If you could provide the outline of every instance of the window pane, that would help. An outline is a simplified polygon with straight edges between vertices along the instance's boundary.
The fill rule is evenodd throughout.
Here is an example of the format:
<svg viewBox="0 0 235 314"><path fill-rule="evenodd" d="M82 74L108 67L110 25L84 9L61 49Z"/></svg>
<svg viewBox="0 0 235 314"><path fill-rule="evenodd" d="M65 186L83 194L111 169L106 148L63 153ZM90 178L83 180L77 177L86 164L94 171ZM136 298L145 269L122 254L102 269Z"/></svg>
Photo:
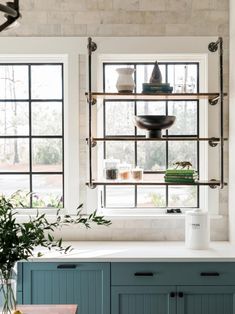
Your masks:
<svg viewBox="0 0 235 314"><path fill-rule="evenodd" d="M9 196L16 192L20 190L20 196L22 196L23 197L19 197L20 202L22 202L25 207L29 207L29 196L27 196L27 194L30 190L29 185L30 180L28 175L0 175L0 194L4 195Z"/></svg>
<svg viewBox="0 0 235 314"><path fill-rule="evenodd" d="M137 145L137 165L144 169L144 170L153 171L165 170L166 168L166 143L164 142L138 142Z"/></svg>
<svg viewBox="0 0 235 314"><path fill-rule="evenodd" d="M144 186L140 187L140 185L137 190L138 195L137 200L138 207L165 207L166 205L166 188L164 187L148 186Z"/></svg>
<svg viewBox="0 0 235 314"><path fill-rule="evenodd" d="M106 145L106 158L108 159L112 158L121 160L119 161L121 162L125 162L131 164L133 167L135 163L134 154L134 144L135 143L127 141L123 142L116 141L118 142L107 142Z"/></svg>
<svg viewBox="0 0 235 314"><path fill-rule="evenodd" d="M197 102L169 102L168 105L168 114L176 116L176 120L172 127L169 130L169 135L197 135Z"/></svg>
<svg viewBox="0 0 235 314"><path fill-rule="evenodd" d="M58 172L62 171L62 140L60 139L33 139L32 142L33 167L33 171L42 172Z"/></svg>
<svg viewBox="0 0 235 314"><path fill-rule="evenodd" d="M52 208L57 207L55 208L63 207L63 189L62 176L60 175L33 175L32 180L33 178L33 207L41 207Z"/></svg>
<svg viewBox="0 0 235 314"><path fill-rule="evenodd" d="M33 102L32 105L32 134L35 135L62 135L62 103L60 102Z"/></svg>
<svg viewBox="0 0 235 314"><path fill-rule="evenodd" d="M173 187L169 187L169 202L168 206L171 207L176 207L174 206L181 207L197 207L197 187L195 186L175 186Z"/></svg>
<svg viewBox="0 0 235 314"><path fill-rule="evenodd" d="M136 81L137 81L136 85L137 93L141 93L143 89L142 86L143 83L149 83L154 66L154 64L149 64L144 65L137 65L136 68ZM162 76L162 81L164 84L165 80L165 65L161 64L159 64L159 66Z"/></svg>
<svg viewBox="0 0 235 314"><path fill-rule="evenodd" d="M0 99L26 99L29 97L28 82L28 66L20 65L1 65L0 68Z"/></svg>
<svg viewBox="0 0 235 314"><path fill-rule="evenodd" d="M32 71L32 98L35 99L62 99L62 66L58 65L39 65L37 66L35 65L31 67Z"/></svg>
<svg viewBox="0 0 235 314"><path fill-rule="evenodd" d="M106 121L106 135L134 135L134 103L130 102L107 102L105 103Z"/></svg>
<svg viewBox="0 0 235 314"><path fill-rule="evenodd" d="M137 114L140 115L165 115L166 113L166 107L165 102L159 101L152 102L154 101L152 101L144 102L140 101L142 102L138 102L137 107Z"/></svg>
<svg viewBox="0 0 235 314"><path fill-rule="evenodd" d="M175 65L171 64L173 65L168 65L168 81L173 88L173 92L180 93L196 93L198 89L197 82L197 65L195 64L185 65L187 64L177 64Z"/></svg>
<svg viewBox="0 0 235 314"><path fill-rule="evenodd" d="M168 145L169 145L169 166L172 166L172 164L178 161L187 161L191 162L194 169L197 169L197 143L193 141L170 141Z"/></svg>
<svg viewBox="0 0 235 314"><path fill-rule="evenodd" d="M107 186L106 189L106 207L133 207L135 206L134 199L134 192L135 188L133 186L129 186L123 187L119 186L113 187L115 186Z"/></svg>
<svg viewBox="0 0 235 314"><path fill-rule="evenodd" d="M120 64L119 62L119 64L111 65L106 65L105 68L105 92L109 92L116 93L118 92L116 86L117 81L118 77L118 73L117 73L116 69L120 68L124 68L126 67L131 68L129 67L133 68L133 65Z"/></svg>
<svg viewBox="0 0 235 314"><path fill-rule="evenodd" d="M29 140L27 139L12 139L7 138L3 139L0 139L0 172L25 172L29 171Z"/></svg>
<svg viewBox="0 0 235 314"><path fill-rule="evenodd" d="M29 122L28 103L7 102L0 102L0 133L2 136L7 135L28 135L29 133Z"/></svg>
<svg viewBox="0 0 235 314"><path fill-rule="evenodd" d="M144 181L154 182L159 181L165 182L164 181L164 173L155 173L151 172L149 173L144 173L144 179L143 177Z"/></svg>

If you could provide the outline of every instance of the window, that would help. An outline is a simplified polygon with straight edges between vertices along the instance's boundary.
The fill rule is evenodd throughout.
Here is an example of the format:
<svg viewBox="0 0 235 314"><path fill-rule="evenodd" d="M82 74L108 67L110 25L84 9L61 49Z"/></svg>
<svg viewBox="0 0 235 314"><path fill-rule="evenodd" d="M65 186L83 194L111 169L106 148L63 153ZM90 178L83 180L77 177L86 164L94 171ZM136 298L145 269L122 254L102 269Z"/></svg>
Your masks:
<svg viewBox="0 0 235 314"><path fill-rule="evenodd" d="M0 100L0 192L4 194L8 195L20 190L20 194L19 201L23 204L25 208L52 208L63 207L64 203L64 141L63 110L64 102L63 79L63 63L0 63Z"/></svg>
<svg viewBox="0 0 235 314"><path fill-rule="evenodd" d="M147 114L166 115L176 115L176 122L173 127L163 133L163 135L180 136L187 141L178 141L158 142L108 141L104 143L103 150L103 159L113 158L132 165L132 167L139 166L144 169L144 180L163 180L165 170L175 162L185 160L190 161L200 175L200 149L199 142L187 140L190 137L199 137L199 101L175 101L133 102L124 100L107 100L103 102L103 136L127 136L139 136L144 135L143 131L135 127L133 121L135 115ZM192 208L199 207L199 187L193 186L136 186L107 186L103 188L103 206L109 208L137 208L160 208L171 207ZM174 89L174 92L190 92L194 93L199 92L199 62L172 61L174 62L159 62L160 67L164 82L169 82ZM142 93L142 83L149 81L154 64L153 62L105 62L103 65L103 87L105 92L116 92L115 86L117 78L116 69L120 67L131 67L135 69L134 76L136 88L136 92Z"/></svg>

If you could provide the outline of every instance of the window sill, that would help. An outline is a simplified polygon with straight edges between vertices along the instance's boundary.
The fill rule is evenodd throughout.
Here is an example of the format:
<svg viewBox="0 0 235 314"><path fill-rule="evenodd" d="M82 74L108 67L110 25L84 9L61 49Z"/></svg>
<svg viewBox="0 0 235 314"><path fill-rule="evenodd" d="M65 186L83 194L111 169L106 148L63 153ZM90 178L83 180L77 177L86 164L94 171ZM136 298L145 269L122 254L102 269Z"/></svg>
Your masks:
<svg viewBox="0 0 235 314"><path fill-rule="evenodd" d="M140 219L144 220L155 219L168 219L172 220L177 219L185 219L185 212L191 210L193 209L184 209L182 213L180 214L168 214L162 211L157 213L154 211L150 210L146 210L146 208L140 209L139 208L139 212L134 213L136 214L130 213L130 210L124 209L111 209L103 208L98 210L98 214L104 216L108 219L113 220L120 220L124 219L133 220ZM210 218L213 219L222 219L224 215L214 214L210 214Z"/></svg>

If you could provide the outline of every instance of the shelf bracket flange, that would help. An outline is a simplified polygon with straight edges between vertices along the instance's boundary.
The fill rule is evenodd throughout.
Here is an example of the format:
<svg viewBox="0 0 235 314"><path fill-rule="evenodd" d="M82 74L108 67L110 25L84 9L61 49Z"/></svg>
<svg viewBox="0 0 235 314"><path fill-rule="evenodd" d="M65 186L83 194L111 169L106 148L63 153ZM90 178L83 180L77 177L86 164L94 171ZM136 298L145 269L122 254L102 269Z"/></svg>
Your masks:
<svg viewBox="0 0 235 314"><path fill-rule="evenodd" d="M95 97L94 98L92 94L88 93L87 96L87 102L90 106L91 103L92 106L96 104L97 103L97 99Z"/></svg>
<svg viewBox="0 0 235 314"><path fill-rule="evenodd" d="M92 148L96 147L97 143L98 142L92 139L91 140L91 146ZM86 138L86 142L88 146L89 144L89 138Z"/></svg>
<svg viewBox="0 0 235 314"><path fill-rule="evenodd" d="M88 40L88 45L87 46L89 54L91 55L92 53L93 52L97 50L97 44L94 42L93 42L91 37L89 37Z"/></svg>
<svg viewBox="0 0 235 314"><path fill-rule="evenodd" d="M91 99L91 104L92 106L96 104L97 103L97 99L93 97Z"/></svg>
<svg viewBox="0 0 235 314"><path fill-rule="evenodd" d="M211 52L216 52L218 49L219 44L220 44L221 39L220 36L216 42L211 42L208 46L208 50Z"/></svg>
<svg viewBox="0 0 235 314"><path fill-rule="evenodd" d="M218 145L219 141L219 139L214 137L212 137L208 142L211 147L216 147Z"/></svg>
<svg viewBox="0 0 235 314"><path fill-rule="evenodd" d="M212 189L216 189L217 187L217 185L213 184L213 181L218 181L216 179L212 179L210 180L211 184L208 186Z"/></svg>
<svg viewBox="0 0 235 314"><path fill-rule="evenodd" d="M87 183L87 185L90 189L94 189L98 186L93 183Z"/></svg>
<svg viewBox="0 0 235 314"><path fill-rule="evenodd" d="M92 148L96 147L97 143L96 141L92 139L91 142L91 144Z"/></svg>
<svg viewBox="0 0 235 314"><path fill-rule="evenodd" d="M219 97L211 98L209 100L209 104L213 106L217 104L219 100L220 97L218 96Z"/></svg>

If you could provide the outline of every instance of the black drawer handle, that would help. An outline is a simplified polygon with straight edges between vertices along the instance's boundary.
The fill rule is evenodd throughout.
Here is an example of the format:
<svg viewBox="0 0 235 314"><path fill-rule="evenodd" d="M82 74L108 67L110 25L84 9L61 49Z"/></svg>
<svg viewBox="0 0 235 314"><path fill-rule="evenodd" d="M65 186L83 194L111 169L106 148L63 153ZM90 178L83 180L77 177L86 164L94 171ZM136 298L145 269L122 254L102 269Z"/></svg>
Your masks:
<svg viewBox="0 0 235 314"><path fill-rule="evenodd" d="M184 295L183 292L179 292L178 295L179 298L183 298Z"/></svg>
<svg viewBox="0 0 235 314"><path fill-rule="evenodd" d="M57 268L58 269L74 269L78 266L74 264L60 264L62 265L58 265Z"/></svg>
<svg viewBox="0 0 235 314"><path fill-rule="evenodd" d="M217 277L221 275L217 272L201 272L201 274L199 275L206 277L206 276L211 277Z"/></svg>
<svg viewBox="0 0 235 314"><path fill-rule="evenodd" d="M175 292L171 292L170 295L171 298L174 298L175 296Z"/></svg>
<svg viewBox="0 0 235 314"><path fill-rule="evenodd" d="M141 277L147 276L148 277L152 277L154 274L151 272L137 272L133 275Z"/></svg>

